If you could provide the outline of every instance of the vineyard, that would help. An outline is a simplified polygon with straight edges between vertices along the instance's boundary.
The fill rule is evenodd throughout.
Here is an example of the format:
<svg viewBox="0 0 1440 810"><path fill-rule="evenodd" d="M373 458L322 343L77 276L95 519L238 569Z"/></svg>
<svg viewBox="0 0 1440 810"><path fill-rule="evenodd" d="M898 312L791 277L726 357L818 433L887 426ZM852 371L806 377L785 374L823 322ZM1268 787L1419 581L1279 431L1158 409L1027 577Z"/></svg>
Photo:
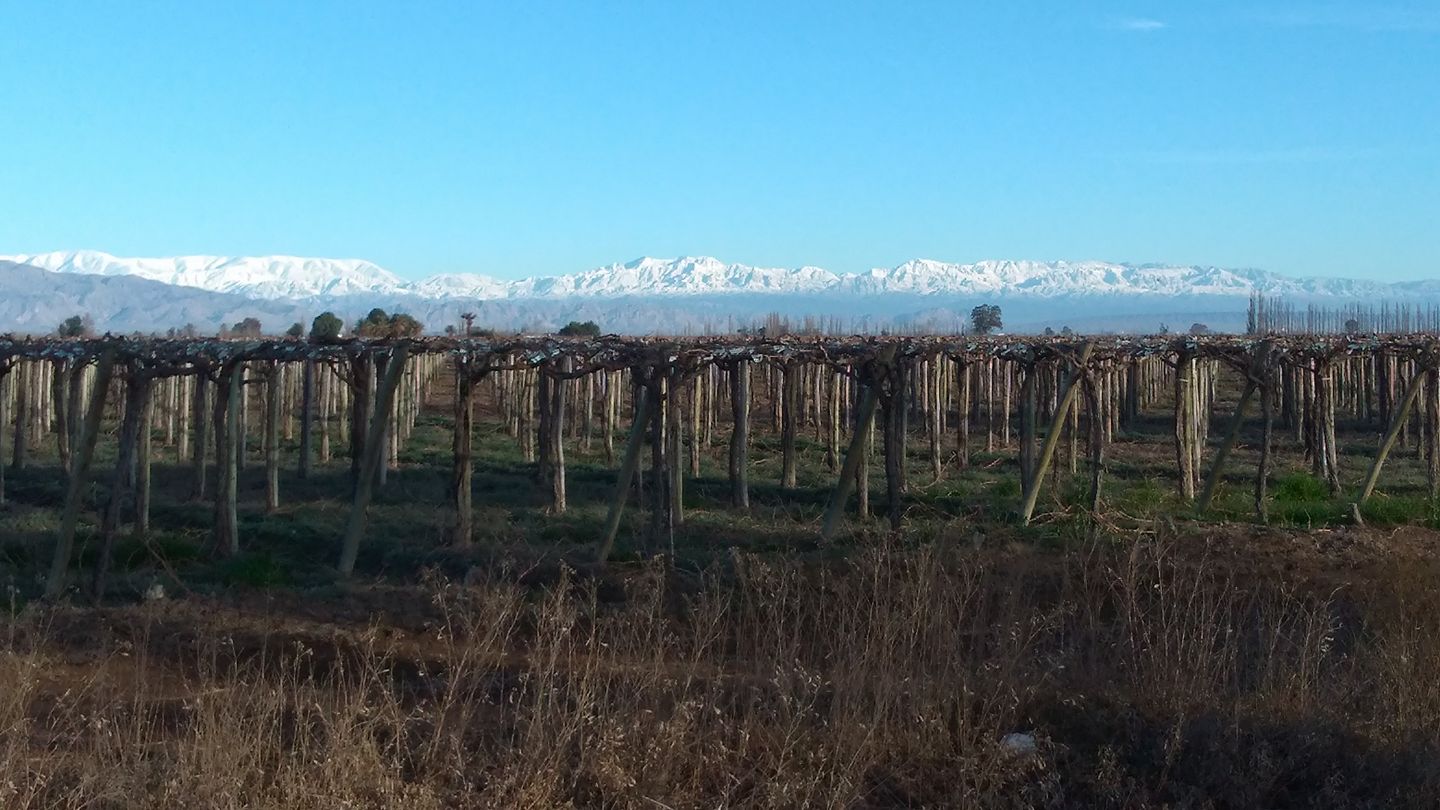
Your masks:
<svg viewBox="0 0 1440 810"><path fill-rule="evenodd" d="M1235 805L1355 804L1383 789L1393 804L1418 804L1440 784L1440 692L1426 672L1440 661L1434 526L1440 525L1440 342L1425 334L1267 336L1041 337L430 338L360 340L0 339L0 577L12 606L0 677L23 687L0 701L0 805L104 804L103 791L139 791L161 805L202 793L213 804L237 790L273 806L334 806L335 802L513 806L1034 806L1192 804L1216 795ZM219 786L211 752L229 747L273 766ZM153 744L134 750L85 727L82 716L107 716Z"/></svg>

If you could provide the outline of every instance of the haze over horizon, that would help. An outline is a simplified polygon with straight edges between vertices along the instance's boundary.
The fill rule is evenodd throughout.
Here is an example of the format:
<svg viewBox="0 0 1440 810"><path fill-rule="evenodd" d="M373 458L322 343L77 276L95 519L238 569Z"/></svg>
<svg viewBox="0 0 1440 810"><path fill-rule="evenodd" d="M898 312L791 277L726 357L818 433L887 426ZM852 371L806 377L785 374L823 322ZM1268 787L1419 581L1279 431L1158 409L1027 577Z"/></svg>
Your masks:
<svg viewBox="0 0 1440 810"><path fill-rule="evenodd" d="M1420 2L1303 5L1100 3L1082 7L1030 2L996 8L850 3L776 8L768 4L616 8L559 3L483 9L470 5L254 4L222 11L180 4L133 7L59 2L0 11L10 39L0 58L0 102L11 121L0 138L0 176L12 190L0 206L0 255L94 248L118 256L293 256L367 259L410 280L459 271L509 279L566 274L639 257L707 256L769 268L814 265L849 274L921 257L959 263L983 259L1102 260L1261 269L1283 274L1397 281L1440 277L1440 19L1440 8Z"/></svg>

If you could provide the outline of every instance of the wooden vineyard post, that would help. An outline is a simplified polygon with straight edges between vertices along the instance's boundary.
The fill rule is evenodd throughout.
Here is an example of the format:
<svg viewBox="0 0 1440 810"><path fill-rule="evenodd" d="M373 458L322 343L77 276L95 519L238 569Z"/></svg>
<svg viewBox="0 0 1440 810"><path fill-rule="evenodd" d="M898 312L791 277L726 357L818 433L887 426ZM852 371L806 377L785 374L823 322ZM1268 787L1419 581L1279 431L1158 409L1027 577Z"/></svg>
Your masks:
<svg viewBox="0 0 1440 810"><path fill-rule="evenodd" d="M313 436L316 374L315 361L308 358L303 361L301 384L300 423L300 432L297 469L297 478L308 479L312 468L313 446Z"/></svg>
<svg viewBox="0 0 1440 810"><path fill-rule="evenodd" d="M1238 440L1246 409L1258 386L1254 380L1247 380L1226 435L1217 451L1211 470L1206 478L1202 492L1196 504L1196 514L1203 514L1209 507L1216 488L1223 473L1225 463Z"/></svg>
<svg viewBox="0 0 1440 810"><path fill-rule="evenodd" d="M821 372L829 381L828 397L826 401L827 424L826 437L826 467L832 472L837 471L839 464L839 449L841 438L841 421L842 379L839 375L822 368Z"/></svg>
<svg viewBox="0 0 1440 810"><path fill-rule="evenodd" d="M4 506L6 502L5 471L3 456L5 428L8 424L9 408L8 388L11 377L11 372L14 367L15 361L10 358L0 359L0 506Z"/></svg>
<svg viewBox="0 0 1440 810"><path fill-rule="evenodd" d="M1196 505L1196 514L1203 514L1209 507L1213 499L1214 493L1223 474L1225 464L1238 440L1247 407L1257 390L1270 386L1270 378L1273 374L1272 343L1266 339L1255 348L1245 371L1246 382L1227 433L1216 453L1212 468L1206 479L1202 493ZM1272 406L1269 392L1262 392L1262 404L1268 408ZM1268 466L1268 447L1262 451L1264 466ZM1273 419L1273 414L1266 412L1267 427Z"/></svg>
<svg viewBox="0 0 1440 810"><path fill-rule="evenodd" d="M1033 515L1042 481L1052 462L1060 435L1075 401L1082 372L1088 363L1094 349L1094 341L1087 341L1073 360L1074 372L1070 376L1063 394L1059 399L1051 425L1042 445L1030 488L1024 492L1020 516L1021 524L1028 526Z"/></svg>
<svg viewBox="0 0 1440 810"><path fill-rule="evenodd" d="M690 439L689 446L690 476L697 479L701 476L702 444L704 437L704 404L708 389L705 384L709 377L707 368L704 373L697 374L689 386L690 396Z"/></svg>
<svg viewBox="0 0 1440 810"><path fill-rule="evenodd" d="M247 377L253 377L248 371L248 364L241 363L237 368L238 390L238 397L236 411L236 430L234 434L234 439L235 448L232 459L237 471L243 471L246 467L250 425L250 402L249 389L245 388Z"/></svg>
<svg viewBox="0 0 1440 810"><path fill-rule="evenodd" d="M800 405L800 366L793 360L788 359L780 365L780 391L782 399L781 410L781 437L782 465L781 488L787 490L795 489L797 483L797 469L796 446Z"/></svg>
<svg viewBox="0 0 1440 810"><path fill-rule="evenodd" d="M272 361L265 376L264 401L265 407L263 443L266 481L266 514L274 514L279 508L279 435L281 416L281 387L283 380L282 367Z"/></svg>
<svg viewBox="0 0 1440 810"><path fill-rule="evenodd" d="M1012 363L997 358L997 365L1002 369L1003 389L1002 407L1000 411L1001 433L1001 447L1008 447L1011 440L1011 419L1014 367Z"/></svg>
<svg viewBox="0 0 1440 810"><path fill-rule="evenodd" d="M894 421L891 437L892 443L886 452L894 451L894 459L886 458L887 482L891 473L895 475L895 510L898 518L900 502L897 498L909 494L907 457L910 407L913 390L914 365L913 361L892 363L889 390L882 389L882 406L888 403L884 396L888 393Z"/></svg>
<svg viewBox="0 0 1440 810"><path fill-rule="evenodd" d="M666 445L669 396L668 388L669 378L657 365L653 384L644 390L646 395L652 399L649 410L651 422L649 433L651 456L650 528L646 536L647 551L653 552L662 537L669 538L673 524L673 516L670 510L671 479L668 466L668 449Z"/></svg>
<svg viewBox="0 0 1440 810"><path fill-rule="evenodd" d="M1103 477L1105 439L1105 420L1102 409L1102 398L1099 391L1099 382L1094 372L1086 370L1081 377L1087 402L1088 415L1089 449L1091 476L1089 499L1089 509L1092 515L1099 515Z"/></svg>
<svg viewBox="0 0 1440 810"><path fill-rule="evenodd" d="M54 431L56 438L58 459L62 469L68 469L70 465L70 437L71 429L69 425L70 416L67 407L69 399L68 392L70 376L68 361L61 359L52 362L51 390L54 419Z"/></svg>
<svg viewBox="0 0 1440 810"><path fill-rule="evenodd" d="M375 489L383 489L387 483L390 466L390 443L394 430L394 414L398 411L404 370L403 366L399 371L393 395L396 401L392 405L390 415L381 425L381 432L378 434L380 461L375 470L374 483ZM379 355L372 358L374 386L372 390L371 415L375 414L373 397L377 395L380 383L384 377L391 358L385 355Z"/></svg>
<svg viewBox="0 0 1440 810"><path fill-rule="evenodd" d="M1427 492L1433 502L1440 494L1440 374L1432 373L1428 376L1425 387L1424 442L1424 456L1426 461L1427 483Z"/></svg>
<svg viewBox="0 0 1440 810"><path fill-rule="evenodd" d="M206 371L202 369L195 377L192 393L191 414L194 436L191 462L193 479L192 500L203 501L206 493L208 434L208 388L210 380Z"/></svg>
<svg viewBox="0 0 1440 810"><path fill-rule="evenodd" d="M1036 477L1037 450L1036 441L1037 419L1036 364L1032 360L1022 365L1023 376L1019 393L1020 415L1019 450L1018 454L1022 491L1028 491Z"/></svg>
<svg viewBox="0 0 1440 810"><path fill-rule="evenodd" d="M74 452L83 431L84 410L87 394L87 372L92 361L88 358L78 360L72 364L67 385L67 425L69 434L70 460L65 464L67 472L73 463Z"/></svg>
<svg viewBox="0 0 1440 810"><path fill-rule="evenodd" d="M551 510L557 515L567 510L566 463L564 448L564 424L566 416L568 379L554 379L551 384L550 407L550 474ZM559 360L561 373L570 372L570 358L563 357Z"/></svg>
<svg viewBox="0 0 1440 810"><path fill-rule="evenodd" d="M892 530L897 531L901 528L903 516L902 497L906 492L905 472L906 410L907 364L903 362L893 362L885 369L890 385L888 392L881 387L879 394L882 417L882 444L886 477L887 515Z"/></svg>
<svg viewBox="0 0 1440 810"><path fill-rule="evenodd" d="M972 373L964 355L952 358L956 365L957 384L958 392L956 410L956 468L962 470L969 466L970 456L971 384Z"/></svg>
<svg viewBox="0 0 1440 810"><path fill-rule="evenodd" d="M552 476L552 447L551 434L559 429L553 424L552 390L557 384L547 372L549 361L545 361L537 369L535 392L536 402L536 460L535 475L537 483L546 484Z"/></svg>
<svg viewBox="0 0 1440 810"><path fill-rule="evenodd" d="M614 463L614 445L615 427L619 417L622 374L619 370L599 372L604 375L604 402L602 406L602 442L607 466Z"/></svg>
<svg viewBox="0 0 1440 810"><path fill-rule="evenodd" d="M141 537L148 536L150 529L150 510L152 467L152 435L155 410L155 397L152 389L146 398L138 438L135 507L135 533Z"/></svg>
<svg viewBox="0 0 1440 810"><path fill-rule="evenodd" d="M1125 366L1124 405L1121 412L1121 425L1127 429L1132 428L1140 413L1141 391L1141 360L1132 358Z"/></svg>
<svg viewBox="0 0 1440 810"><path fill-rule="evenodd" d="M1195 366L1193 349L1182 347L1177 353L1174 381L1174 436L1181 498L1192 501L1196 494L1196 474L1193 448L1196 441L1195 383Z"/></svg>
<svg viewBox="0 0 1440 810"><path fill-rule="evenodd" d="M943 371L945 367L942 355L938 354L926 366L927 393L926 397L927 435L932 477L936 482L943 477L943 469L940 446L943 420L941 387Z"/></svg>
<svg viewBox="0 0 1440 810"><path fill-rule="evenodd" d="M1273 429L1275 405L1274 398L1274 370L1265 369L1260 383L1262 426L1260 454L1256 475L1254 503L1257 523L1268 524L1267 490L1271 463L1271 453L1273 442Z"/></svg>
<svg viewBox="0 0 1440 810"><path fill-rule="evenodd" d="M189 391L194 382L193 376L187 374L176 378L177 384L173 406L175 410L174 417L176 426L175 459L177 464L183 465L189 461L190 449L190 426L189 422L191 413L188 400Z"/></svg>
<svg viewBox="0 0 1440 810"><path fill-rule="evenodd" d="M1335 421L1335 396L1334 367L1331 358L1317 358L1315 369L1316 431L1320 451L1318 455L1323 475L1332 497L1338 495L1341 489L1339 473L1339 457Z"/></svg>
<svg viewBox="0 0 1440 810"><path fill-rule="evenodd" d="M341 577L348 578L353 572L365 528L368 509L385 451L384 437L394 407L396 390L404 371L408 354L408 344L400 343L391 350L384 374L376 388L374 406L364 440L364 453L356 483L355 492L343 538L341 554L337 568Z"/></svg>
<svg viewBox="0 0 1440 810"><path fill-rule="evenodd" d="M584 418L582 426L581 447L582 453L588 454L592 448L592 442L594 422L594 410L596 391L596 381L597 373L590 373L585 376L585 405Z"/></svg>
<svg viewBox="0 0 1440 810"><path fill-rule="evenodd" d="M666 508L668 519L667 531L670 542L670 549L673 554L673 529L684 524L683 494L684 490L684 476L683 449L684 439L683 376L679 369L672 367L667 383L666 426L664 433L666 445L665 452L668 476L668 501Z"/></svg>
<svg viewBox="0 0 1440 810"><path fill-rule="evenodd" d="M363 460L367 427L369 423L369 411L372 399L371 388L371 357L362 351L350 358L350 372L346 383L348 388L350 404L348 440L352 485L358 482Z"/></svg>
<svg viewBox="0 0 1440 810"><path fill-rule="evenodd" d="M100 357L94 382L93 394L86 410L78 446L73 448L74 456L67 484L64 506L54 554L45 589L45 597L53 601L63 593L72 552L82 491L91 465L113 371L115 351L108 348Z"/></svg>
<svg viewBox="0 0 1440 810"><path fill-rule="evenodd" d="M564 446L564 429L566 382L564 378L568 357L553 361L547 361L536 369L537 457L537 478L548 490L551 513L563 513L566 508ZM558 376L553 369L553 363L561 364Z"/></svg>
<svg viewBox="0 0 1440 810"><path fill-rule="evenodd" d="M34 364L22 362L16 364L14 376L15 396L15 409L13 430L11 468L16 471L24 469L28 454L28 429L31 418L30 409L30 391L34 376Z"/></svg>
<svg viewBox="0 0 1440 810"><path fill-rule="evenodd" d="M241 453L240 426L244 363L235 363L224 367L220 372L215 399L214 413L217 479L214 507L214 519L212 553L218 557L233 556L239 552L237 495L239 470L238 457Z"/></svg>
<svg viewBox="0 0 1440 810"><path fill-rule="evenodd" d="M980 367L983 373L983 381L980 387L983 397L986 433L985 444L985 453L991 453L995 451L996 435L996 410L995 406L996 392L995 375L996 363L994 357L988 357Z"/></svg>
<svg viewBox="0 0 1440 810"><path fill-rule="evenodd" d="M103 596L116 538L120 528L121 512L127 494L130 469L135 462L141 429L148 431L148 422L145 413L149 406L151 382L138 362L131 362L128 366L125 385L126 405L118 440L118 451L100 527L100 550L93 575L92 596L98 602Z"/></svg>
<svg viewBox="0 0 1440 810"><path fill-rule="evenodd" d="M323 465L328 464L332 458L330 431L331 418L336 409L337 389L334 372L327 366L320 366L317 370L318 376L316 382L319 400L318 423L319 437L318 460Z"/></svg>
<svg viewBox="0 0 1440 810"><path fill-rule="evenodd" d="M750 413L750 371L748 359L742 358L732 362L729 369L733 427L729 446L728 471L731 488L731 503L736 508L749 509L748 472L748 444Z"/></svg>
<svg viewBox="0 0 1440 810"><path fill-rule="evenodd" d="M871 517L870 502L870 462L875 443L875 420L873 410L863 433L863 441L859 446L860 454L855 476L856 498L856 515L858 519L867 520ZM861 415L857 406L855 419L859 419Z"/></svg>
<svg viewBox="0 0 1440 810"><path fill-rule="evenodd" d="M468 546L473 540L473 511L472 507L474 387L477 376L473 371L474 360L464 355L457 355L454 360L455 374L454 424L452 447L453 463L451 481L451 501L454 514L451 543L457 546Z"/></svg>
<svg viewBox="0 0 1440 810"><path fill-rule="evenodd" d="M1434 373L1433 368L1427 366L1417 370L1410 380L1397 410L1391 407L1393 412L1390 424L1366 478L1360 495L1355 506L1363 506L1373 493L1385 461L1395 442L1401 427L1407 418L1417 396L1426 378Z"/></svg>
<svg viewBox="0 0 1440 810"><path fill-rule="evenodd" d="M855 423L836 484L824 513L820 535L825 540L833 539L850 493L860 474L878 401L877 380L872 370L868 383L864 386L856 412ZM882 368L893 362L896 348L893 343L881 350L876 360L878 366Z"/></svg>
<svg viewBox="0 0 1440 810"><path fill-rule="evenodd" d="M638 469L639 461L649 422L650 396L642 392L636 399L635 408L630 433L626 443L614 492L611 497L601 543L597 552L597 560L602 563L608 559L613 550L625 504Z"/></svg>

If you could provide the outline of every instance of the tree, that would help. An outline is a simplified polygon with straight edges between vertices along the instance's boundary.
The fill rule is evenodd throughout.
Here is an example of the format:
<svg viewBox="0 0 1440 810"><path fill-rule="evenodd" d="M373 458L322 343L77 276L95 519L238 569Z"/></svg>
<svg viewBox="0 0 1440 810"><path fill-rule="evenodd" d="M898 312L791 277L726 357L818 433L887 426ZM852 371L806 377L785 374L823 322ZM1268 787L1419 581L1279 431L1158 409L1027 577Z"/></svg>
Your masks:
<svg viewBox="0 0 1440 810"><path fill-rule="evenodd" d="M1344 326L1346 332L1350 334L1355 334L1361 332L1361 324L1356 318L1346 319Z"/></svg>
<svg viewBox="0 0 1440 810"><path fill-rule="evenodd" d="M261 336L262 332L262 325L260 321L253 317L248 317L230 327L231 336L241 338L257 338Z"/></svg>
<svg viewBox="0 0 1440 810"><path fill-rule="evenodd" d="M85 337L94 333L93 322L88 315L73 315L62 322L57 331L58 335L62 337L74 338Z"/></svg>
<svg viewBox="0 0 1440 810"><path fill-rule="evenodd" d="M1044 331L1044 336L1049 337L1055 336L1055 331L1053 327L1047 326Z"/></svg>
<svg viewBox="0 0 1440 810"><path fill-rule="evenodd" d="M303 326L300 322L296 322L289 327L285 333L288 338L297 339L303 336L305 331Z"/></svg>
<svg viewBox="0 0 1440 810"><path fill-rule="evenodd" d="M1003 328L1001 309L997 305L983 304L973 308L970 315L973 328L977 334L986 335Z"/></svg>
<svg viewBox="0 0 1440 810"><path fill-rule="evenodd" d="M391 317L389 333L389 337L419 337L423 332L423 325L416 319L408 314L397 313Z"/></svg>
<svg viewBox="0 0 1440 810"><path fill-rule="evenodd" d="M389 327L389 315L382 309L377 307L372 309L368 314L357 323L354 331L356 335L363 337L384 337Z"/></svg>
<svg viewBox="0 0 1440 810"><path fill-rule="evenodd" d="M476 337L491 338L495 337L496 332L493 328L479 327L474 325L477 315L472 312L465 312L460 316L465 325L461 334L467 337Z"/></svg>
<svg viewBox="0 0 1440 810"><path fill-rule="evenodd" d="M415 318L403 313L388 315L383 309L375 308L357 325L356 332L360 337L376 338L417 337L423 332L423 325Z"/></svg>
<svg viewBox="0 0 1440 810"><path fill-rule="evenodd" d="M1211 334L1211 329L1205 323L1196 322L1191 325L1189 330L1189 334L1198 336Z"/></svg>
<svg viewBox="0 0 1440 810"><path fill-rule="evenodd" d="M326 341L339 339L343 330L343 321L332 312L326 311L317 316L313 319L309 336L312 341Z"/></svg>
<svg viewBox="0 0 1440 810"><path fill-rule="evenodd" d="M576 321L572 321L558 331L558 335L568 337L598 337L601 333L600 327L593 321L580 322Z"/></svg>

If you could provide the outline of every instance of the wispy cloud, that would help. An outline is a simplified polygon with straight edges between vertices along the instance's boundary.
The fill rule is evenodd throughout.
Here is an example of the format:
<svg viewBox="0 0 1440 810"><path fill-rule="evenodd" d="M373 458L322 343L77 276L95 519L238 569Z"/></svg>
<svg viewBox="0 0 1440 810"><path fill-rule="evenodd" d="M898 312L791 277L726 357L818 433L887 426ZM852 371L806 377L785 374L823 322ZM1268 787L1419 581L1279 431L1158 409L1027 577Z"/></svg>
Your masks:
<svg viewBox="0 0 1440 810"><path fill-rule="evenodd" d="M1332 28L1371 32L1401 32L1440 33L1440 8L1428 9L1402 8L1390 6L1374 6L1358 7L1346 5L1321 5L1309 7L1277 8L1255 11L1252 16L1256 22L1273 26L1297 28Z"/></svg>
<svg viewBox="0 0 1440 810"><path fill-rule="evenodd" d="M1150 32L1164 29L1168 27L1164 21L1148 18L1127 17L1113 20L1108 27L1117 30L1139 32Z"/></svg>

